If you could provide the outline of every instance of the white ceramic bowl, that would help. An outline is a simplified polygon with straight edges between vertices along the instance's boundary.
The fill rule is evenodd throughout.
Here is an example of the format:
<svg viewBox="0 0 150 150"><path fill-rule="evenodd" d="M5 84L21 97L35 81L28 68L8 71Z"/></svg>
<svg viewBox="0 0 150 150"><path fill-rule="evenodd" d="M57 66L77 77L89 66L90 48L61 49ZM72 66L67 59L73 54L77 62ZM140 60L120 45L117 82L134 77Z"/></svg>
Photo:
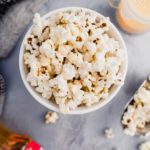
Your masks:
<svg viewBox="0 0 150 150"><path fill-rule="evenodd" d="M49 101L45 99L38 93L35 90L26 80L27 72L26 65L25 67L23 58L24 52L24 46L25 40L27 37L31 32L31 26L30 28L26 34L23 41L20 49L19 62L19 66L22 79L25 86L31 95L40 103L49 109L54 110L52 111L60 112L59 109L58 105L54 104ZM97 104L93 105L89 107L84 107L78 108L69 112L69 114L82 114L91 112L96 110L102 107L113 99L113 97L117 94L121 87L120 85L115 85L110 92L108 97L106 99L102 100ZM110 22L110 35L119 41L120 45L125 51L125 61L123 65L122 66L121 71L123 75L123 80L124 80L126 75L128 63L127 50L124 41L116 27ZM86 11L87 12L93 13L100 17L100 18L104 18L104 16L92 10L86 8L74 7L66 7L68 8L63 8L52 11L43 16L43 18L47 18L51 16L56 13L65 11L74 10L79 10L81 9Z"/></svg>

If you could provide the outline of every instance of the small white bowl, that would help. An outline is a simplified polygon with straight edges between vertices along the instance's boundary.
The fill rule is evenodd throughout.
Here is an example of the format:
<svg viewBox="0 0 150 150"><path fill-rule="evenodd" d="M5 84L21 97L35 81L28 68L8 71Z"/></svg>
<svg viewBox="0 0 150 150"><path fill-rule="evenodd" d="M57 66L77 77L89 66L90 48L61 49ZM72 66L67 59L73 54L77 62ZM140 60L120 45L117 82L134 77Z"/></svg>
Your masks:
<svg viewBox="0 0 150 150"><path fill-rule="evenodd" d="M24 66L24 61L23 57L24 53L24 46L25 40L27 37L31 32L31 26L30 28L26 34L23 41L20 49L19 62L20 73L24 84L27 89L32 96L40 103L49 109L54 110L52 111L60 112L59 109L58 105L55 104L43 98L40 94L35 91L34 87L33 87L27 82L26 78L27 74L27 70L25 64ZM108 97L106 99L102 100L97 104L93 105L89 107L84 107L78 108L67 113L68 114L82 114L91 112L96 110L102 107L113 99L113 97L117 94L121 87L121 85L115 85L110 92ZM127 70L128 62L127 50L123 39L116 27L110 22L110 35L119 41L120 45L125 51L125 60L124 64L122 64L121 72L123 75L123 81L125 78ZM86 8L76 7L66 7L68 8L63 8L52 11L43 16L43 18L47 18L51 16L56 13L65 11L80 10L82 9L83 10L90 13L95 14L101 18L105 18L104 16L92 10Z"/></svg>

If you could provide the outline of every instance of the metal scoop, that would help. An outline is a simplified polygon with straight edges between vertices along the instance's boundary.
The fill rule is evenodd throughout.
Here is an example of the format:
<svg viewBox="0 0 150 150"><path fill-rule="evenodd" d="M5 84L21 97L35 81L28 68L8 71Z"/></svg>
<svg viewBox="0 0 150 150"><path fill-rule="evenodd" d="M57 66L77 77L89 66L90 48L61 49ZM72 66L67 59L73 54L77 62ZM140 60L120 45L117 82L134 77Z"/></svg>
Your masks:
<svg viewBox="0 0 150 150"><path fill-rule="evenodd" d="M148 136L150 135L150 122L146 124L144 128L136 128L136 132L135 135ZM134 96L127 102L127 104L125 106L124 111L121 117L121 123L124 130L125 126L125 125L122 124L122 120L125 112L126 112L129 105L133 105L135 103ZM148 90L149 90L150 93L150 76L148 79L143 82L137 91L142 87L143 87ZM147 115L150 115L150 109L149 112Z"/></svg>

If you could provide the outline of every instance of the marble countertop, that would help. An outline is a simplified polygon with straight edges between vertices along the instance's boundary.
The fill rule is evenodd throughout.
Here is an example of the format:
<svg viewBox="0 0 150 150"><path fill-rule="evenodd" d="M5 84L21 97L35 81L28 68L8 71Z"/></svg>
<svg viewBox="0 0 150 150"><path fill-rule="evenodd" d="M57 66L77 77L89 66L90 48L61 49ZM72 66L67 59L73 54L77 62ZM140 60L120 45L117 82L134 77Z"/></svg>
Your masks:
<svg viewBox="0 0 150 150"><path fill-rule="evenodd" d="M13 51L10 56L6 59L0 59L0 72L4 75L6 82L7 89L6 100L3 114L0 120L3 122L9 127L16 132L29 135L44 146L48 150L111 150L116 147L120 148L122 150L136 150L138 145L142 142L146 140L138 137L130 137L124 134L121 127L120 122L120 117L122 113L124 106L142 82L150 73L150 32L142 35L130 35L125 33L119 29L125 41L128 51L129 62L128 71L124 86L113 100L103 108L91 113L82 115L60 115L59 120L55 124L49 125L45 125L43 119L47 109L34 100L32 96L28 93L24 86L20 76L18 62L18 58L20 45L24 34L22 34ZM106 16L109 16L111 21L118 27L115 21L115 10L108 6L107 1L99 0L58 0L60 1L49 0L47 4L42 7L39 12L42 14L54 9L67 6L81 6L85 7L90 8L99 12ZM110 127L114 128L115 138L111 140L106 139L103 133L104 129Z"/></svg>

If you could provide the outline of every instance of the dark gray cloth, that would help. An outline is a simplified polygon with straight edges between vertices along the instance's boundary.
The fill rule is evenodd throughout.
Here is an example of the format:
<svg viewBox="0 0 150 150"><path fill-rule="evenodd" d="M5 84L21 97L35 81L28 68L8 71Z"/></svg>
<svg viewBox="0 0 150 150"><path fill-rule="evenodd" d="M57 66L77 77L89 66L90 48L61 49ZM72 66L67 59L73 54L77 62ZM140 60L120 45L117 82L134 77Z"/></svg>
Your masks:
<svg viewBox="0 0 150 150"><path fill-rule="evenodd" d="M41 5L45 3L48 0L24 0L12 6L5 15L0 22L0 58L8 56L8 55L12 49L18 39L19 36L23 30L29 22L31 18L32 18L34 13L39 9Z"/></svg>
<svg viewBox="0 0 150 150"><path fill-rule="evenodd" d="M5 83L4 79L0 73L0 116L2 114L3 106L5 98Z"/></svg>

